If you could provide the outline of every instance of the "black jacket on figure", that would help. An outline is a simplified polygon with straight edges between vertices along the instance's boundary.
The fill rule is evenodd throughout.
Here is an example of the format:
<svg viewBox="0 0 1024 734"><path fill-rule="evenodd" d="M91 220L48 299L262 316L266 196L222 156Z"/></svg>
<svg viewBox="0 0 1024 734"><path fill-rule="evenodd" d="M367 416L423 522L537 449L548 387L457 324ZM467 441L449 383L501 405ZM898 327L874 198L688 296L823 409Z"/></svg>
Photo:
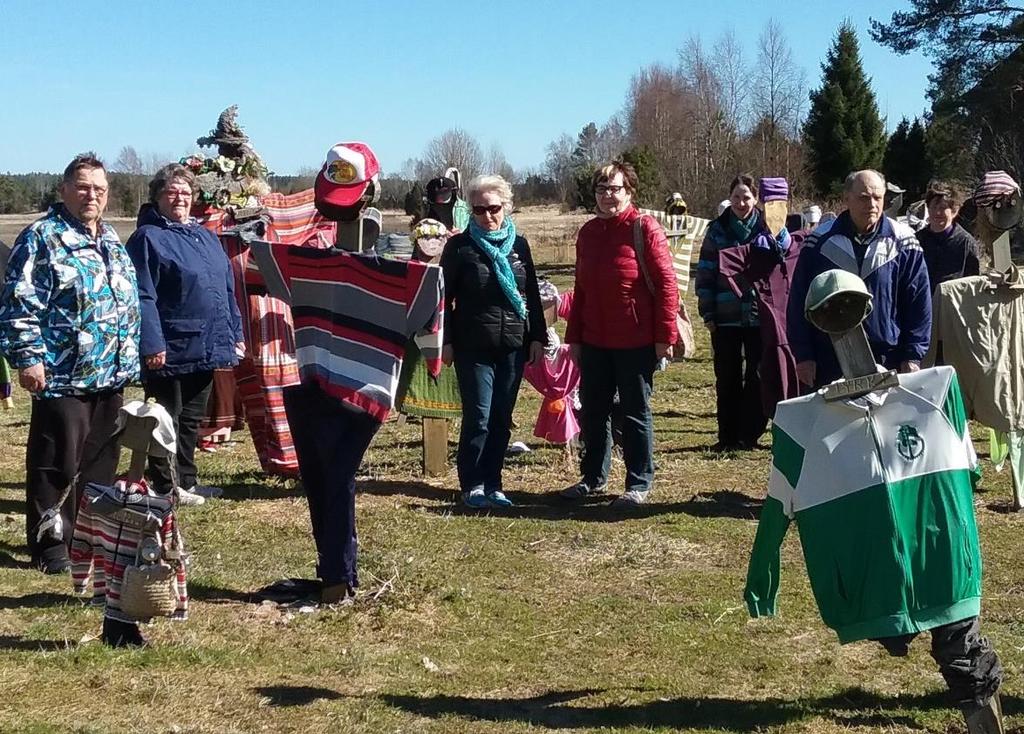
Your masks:
<svg viewBox="0 0 1024 734"><path fill-rule="evenodd" d="M526 304L527 316L525 321L519 317L501 288L490 260L473 241L468 233L462 233L450 238L440 260L444 275L445 289L445 310L444 341L456 350L501 351L523 348L534 340L546 345L546 326L541 305L535 268L527 239L518 235L508 256L515 278L517 287Z"/></svg>
<svg viewBox="0 0 1024 734"><path fill-rule="evenodd" d="M927 226L917 232L917 238L922 247L931 286L934 292L941 283L961 277L979 275L980 271L979 256L980 248L976 240L959 224L954 224L951 233L942 232L936 233Z"/></svg>

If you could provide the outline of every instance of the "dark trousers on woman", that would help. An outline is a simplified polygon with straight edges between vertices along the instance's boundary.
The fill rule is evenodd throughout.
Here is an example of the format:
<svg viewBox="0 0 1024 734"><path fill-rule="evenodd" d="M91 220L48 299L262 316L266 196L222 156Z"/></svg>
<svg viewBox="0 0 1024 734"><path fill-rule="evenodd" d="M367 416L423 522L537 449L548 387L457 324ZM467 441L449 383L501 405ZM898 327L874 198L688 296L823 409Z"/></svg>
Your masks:
<svg viewBox="0 0 1024 734"><path fill-rule="evenodd" d="M283 392L285 407L298 460L300 474L307 497L314 540L318 555L317 574L325 587L344 583L353 588L358 586L357 561L357 537L355 515L355 477L367 449L380 426L376 420L329 395L316 383L308 383L286 388Z"/></svg>
<svg viewBox="0 0 1024 734"><path fill-rule="evenodd" d="M172 420L176 434L177 448L176 465L177 485L184 489L190 489L197 484L197 471L195 463L195 453L198 441L199 426L206 414L208 401L212 385L213 371L207 370L187 374L168 376L147 375L144 381L145 396L153 398L166 409ZM166 458L150 456L149 461L149 470L156 492L167 493L174 489L176 483L172 477L170 461Z"/></svg>
<svg viewBox="0 0 1024 734"><path fill-rule="evenodd" d="M749 446L755 444L766 428L767 420L763 412L760 381L757 373L762 350L759 327L719 326L711 333L714 356L714 369L716 381L718 436L719 443L723 446Z"/></svg>
<svg viewBox="0 0 1024 734"><path fill-rule="evenodd" d="M582 479L591 489L606 485L609 469L612 444L611 419L614 398L617 390L623 418L622 429L622 444L626 475L625 491L647 492L652 487L654 473L653 450L653 418L650 405L656 359L653 345L634 349L605 349L583 344L580 367L580 398L583 408L581 430L585 446L581 460Z"/></svg>
<svg viewBox="0 0 1024 734"><path fill-rule="evenodd" d="M26 524L28 549L35 561L53 561L67 558L82 487L89 482L110 485L114 481L119 455L118 444L112 437L123 400L121 390L81 396L33 399L26 455ZM37 541L37 531L42 515L56 505L77 474L79 479L61 506L62 532L60 538L49 532Z"/></svg>
<svg viewBox="0 0 1024 734"><path fill-rule="evenodd" d="M507 448L511 437L512 416L524 370L526 354L523 349L487 351L455 350L454 363L462 404L463 413L457 459L457 467L461 491L466 492L479 488L489 493L502 489L501 473Z"/></svg>

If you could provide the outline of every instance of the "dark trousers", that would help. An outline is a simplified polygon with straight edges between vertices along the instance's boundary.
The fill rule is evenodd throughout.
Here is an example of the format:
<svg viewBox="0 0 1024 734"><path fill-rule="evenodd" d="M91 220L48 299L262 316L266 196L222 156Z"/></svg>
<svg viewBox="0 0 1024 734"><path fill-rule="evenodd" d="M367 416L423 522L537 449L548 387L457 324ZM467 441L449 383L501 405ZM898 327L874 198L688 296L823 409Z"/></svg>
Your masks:
<svg viewBox="0 0 1024 734"><path fill-rule="evenodd" d="M317 574L326 586L345 583L354 588L358 586L357 561L358 546L355 515L355 477L364 455L380 425L377 421L327 394L316 384L310 383L283 389L285 407L298 460L300 473L308 502L313 535L318 557Z"/></svg>
<svg viewBox="0 0 1024 734"><path fill-rule="evenodd" d="M172 419L176 435L177 447L176 465L177 485L189 490L197 484L197 471L195 463L195 453L198 441L199 426L207 411L207 405L212 386L213 371L201 371L187 374L170 376L147 375L144 381L145 396L153 398L166 409ZM150 456L149 461L149 471L156 491L163 493L173 491L175 484L169 459Z"/></svg>
<svg viewBox="0 0 1024 734"><path fill-rule="evenodd" d="M714 356L714 369L716 381L718 436L719 443L726 445L754 444L765 431L767 423L763 410L758 367L762 351L759 327L718 326L711 334Z"/></svg>
<svg viewBox="0 0 1024 734"><path fill-rule="evenodd" d="M82 487L89 482L110 485L114 480L119 457L119 446L112 438L119 409L123 401L122 392L118 390L87 395L40 399L33 399L26 453L26 517L27 545L35 560L66 557L71 538ZM63 530L60 538L48 534L37 541L37 529L43 512L56 505L77 474L78 480L61 507Z"/></svg>
<svg viewBox="0 0 1024 734"><path fill-rule="evenodd" d="M612 445L611 419L614 398L617 390L622 414L622 439L623 457L626 469L625 490L649 491L654 475L653 448L653 418L650 405L656 359L653 345L634 349L605 349L583 344L580 367L580 398L583 408L581 429L584 446L581 462L582 480L593 488L607 483Z"/></svg>
<svg viewBox="0 0 1024 734"><path fill-rule="evenodd" d="M490 492L502 489L501 473L507 448L511 437L512 416L523 374L526 354L522 348L508 351L487 351L455 350L454 362L462 404L462 420L457 459L457 468L461 490L467 492L477 488Z"/></svg>
<svg viewBox="0 0 1024 734"><path fill-rule="evenodd" d="M1001 664L988 639L981 636L979 617L973 617L933 628L931 632L931 655L937 664L955 703L961 706L985 705L1001 685L1003 674ZM894 637L882 638L877 640L891 655L901 657L908 654L910 643L917 635L910 634Z"/></svg>

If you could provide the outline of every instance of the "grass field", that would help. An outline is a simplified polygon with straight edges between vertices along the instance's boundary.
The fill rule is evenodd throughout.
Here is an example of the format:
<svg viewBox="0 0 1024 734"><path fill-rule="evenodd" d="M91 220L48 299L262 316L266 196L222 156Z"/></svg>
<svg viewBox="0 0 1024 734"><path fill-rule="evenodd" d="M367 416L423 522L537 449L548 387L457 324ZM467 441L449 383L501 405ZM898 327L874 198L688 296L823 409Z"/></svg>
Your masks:
<svg viewBox="0 0 1024 734"><path fill-rule="evenodd" d="M741 599L746 565L768 472L769 452L761 450L722 456L706 452L715 439L713 384L706 335L698 333L700 356L658 375L653 407L656 415L657 484L651 503L633 513L616 513L604 503L568 506L548 493L575 478L574 464L563 451L530 438L540 399L526 387L516 408L516 438L535 450L506 464L507 488L517 507L507 513L467 513L455 505L455 473L426 482L419 475L419 425L386 423L366 457L358 501L362 587L354 608L306 614L254 604L250 592L279 578L314 574L306 502L296 487L262 477L247 437L213 455L200 455L202 477L226 487L226 498L180 512L193 560L190 576L191 618L183 624L160 620L144 630L155 644L143 651L112 651L96 641L101 615L70 596L70 581L31 571L24 544L23 457L29 411L26 393L16 391L17 408L0 419L0 732L583 732L962 732L960 713L948 707L924 638L905 659L891 659L874 643L841 646L820 621L808 587L795 530L785 541L779 618L749 621ZM977 505L986 570L983 624L1007 668L1002 700L1013 731L1024 722L1021 680L1024 587L1020 574L1023 519L1009 511L1009 479L987 467ZM571 281L571 267L551 262L550 247L580 223L545 211L519 220L547 273L562 287ZM622 464L614 464L613 482L622 482Z"/></svg>

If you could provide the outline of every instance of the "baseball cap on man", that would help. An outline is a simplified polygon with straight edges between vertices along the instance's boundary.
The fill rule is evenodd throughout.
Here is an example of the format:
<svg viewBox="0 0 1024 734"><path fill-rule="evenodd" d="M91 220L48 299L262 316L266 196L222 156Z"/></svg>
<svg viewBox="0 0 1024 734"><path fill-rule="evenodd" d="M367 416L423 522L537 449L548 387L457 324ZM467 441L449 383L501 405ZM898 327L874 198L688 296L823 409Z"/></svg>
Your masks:
<svg viewBox="0 0 1024 734"><path fill-rule="evenodd" d="M324 163L315 181L314 192L316 202L345 207L354 205L365 195L372 182L379 176L380 168L375 155L367 144L360 142L340 142L333 146L328 152Z"/></svg>

